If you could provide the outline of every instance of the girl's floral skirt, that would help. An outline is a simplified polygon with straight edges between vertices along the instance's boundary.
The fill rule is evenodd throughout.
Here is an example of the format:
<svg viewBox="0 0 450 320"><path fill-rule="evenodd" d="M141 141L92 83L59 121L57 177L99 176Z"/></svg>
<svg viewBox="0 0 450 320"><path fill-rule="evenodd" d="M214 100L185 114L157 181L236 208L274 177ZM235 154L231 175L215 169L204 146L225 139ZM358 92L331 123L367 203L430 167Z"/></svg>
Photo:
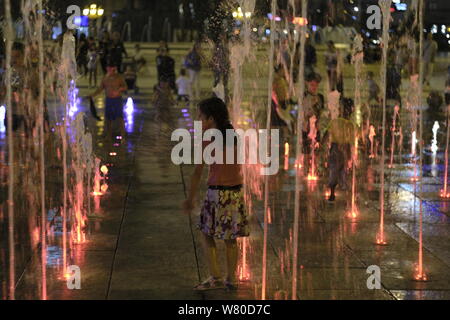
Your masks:
<svg viewBox="0 0 450 320"><path fill-rule="evenodd" d="M200 219L198 226L203 233L212 237L223 240L228 240L249 236L249 227L248 216L245 208L243 192L242 189L236 190L231 190L211 189L209 188L201 210Z"/></svg>

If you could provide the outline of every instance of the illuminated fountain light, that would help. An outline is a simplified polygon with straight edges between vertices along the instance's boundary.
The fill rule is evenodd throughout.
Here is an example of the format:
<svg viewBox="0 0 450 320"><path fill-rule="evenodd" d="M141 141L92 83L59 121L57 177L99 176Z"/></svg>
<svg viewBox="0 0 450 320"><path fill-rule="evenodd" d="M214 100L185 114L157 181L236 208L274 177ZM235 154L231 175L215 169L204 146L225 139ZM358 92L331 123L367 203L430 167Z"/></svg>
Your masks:
<svg viewBox="0 0 450 320"><path fill-rule="evenodd" d="M376 244L382 246L383 246L387 245L387 243L383 228L380 228L380 230L377 234L376 239Z"/></svg>
<svg viewBox="0 0 450 320"><path fill-rule="evenodd" d="M437 142L437 132L440 127L438 121L435 121L433 127L432 131L433 133L433 137L431 149L433 154L436 155L437 149L438 151Z"/></svg>
<svg viewBox="0 0 450 320"><path fill-rule="evenodd" d="M412 137L411 141L412 145L411 150L411 154L414 160L413 159L414 174L411 178L410 180L413 182L417 182L420 180L418 176L417 175L417 169L415 157L416 155L416 148L418 140L417 141L416 134L417 136L416 131L413 131L412 133Z"/></svg>
<svg viewBox="0 0 450 320"><path fill-rule="evenodd" d="M133 132L134 122L134 112L135 108L133 99L130 97L128 97L127 101L124 108L124 112L126 116L126 120L125 127L127 133L129 133Z"/></svg>
<svg viewBox="0 0 450 320"><path fill-rule="evenodd" d="M126 102L124 110L126 114L132 114L134 111L134 102L132 98L130 97L128 97L127 102Z"/></svg>
<svg viewBox="0 0 450 320"><path fill-rule="evenodd" d="M2 133L6 132L5 122L6 114L6 107L3 105L1 105L0 108L0 133Z"/></svg>
<svg viewBox="0 0 450 320"><path fill-rule="evenodd" d="M432 155L432 159L431 172L433 177L436 177L437 175L436 156L438 148L437 145L437 132L440 126L439 125L438 121L435 121L432 131L433 133L433 138L431 147Z"/></svg>
<svg viewBox="0 0 450 320"><path fill-rule="evenodd" d="M78 106L80 103L80 98L78 98L78 94L79 90L80 89L76 88L75 80L71 80L70 84L70 88L68 92L69 98L69 109L68 113L70 117L74 117L75 115L78 111Z"/></svg>
<svg viewBox="0 0 450 320"><path fill-rule="evenodd" d="M311 141L311 164L310 169L308 173L307 180L310 181L317 181L318 177L316 171L315 150L318 146L316 142L317 131L316 124L317 119L314 114L309 120L310 130L308 137Z"/></svg>
<svg viewBox="0 0 450 320"><path fill-rule="evenodd" d="M359 137L355 136L354 143L354 147L352 163L352 192L351 209L347 216L352 219L356 219L359 215L359 211L356 205L356 169L358 153L358 138Z"/></svg>
<svg viewBox="0 0 450 320"><path fill-rule="evenodd" d="M239 281L249 281L251 277L251 274L249 269L248 258L248 252L250 251L248 238L245 237L240 239L243 239L239 241L241 248L240 252L242 253L240 263L239 261L238 268L238 275Z"/></svg>
<svg viewBox="0 0 450 320"><path fill-rule="evenodd" d="M289 144L287 141L285 144L284 162L284 170L288 170L289 168Z"/></svg>
<svg viewBox="0 0 450 320"><path fill-rule="evenodd" d="M102 184L102 181L107 180L107 175L109 171L107 166L103 165L99 168L100 164L100 160L96 158L95 163L96 161L96 167L94 179L94 190L91 195L97 196L101 196L105 194L109 186L105 183Z"/></svg>
<svg viewBox="0 0 450 320"><path fill-rule="evenodd" d="M416 146L418 141L416 137L416 131L413 131L412 134L412 140L411 155L414 156L416 155Z"/></svg>
<svg viewBox="0 0 450 320"><path fill-rule="evenodd" d="M376 135L375 131L375 127L372 125L370 125L369 130L369 134L370 146L370 153L369 158L375 158L374 149L374 138Z"/></svg>

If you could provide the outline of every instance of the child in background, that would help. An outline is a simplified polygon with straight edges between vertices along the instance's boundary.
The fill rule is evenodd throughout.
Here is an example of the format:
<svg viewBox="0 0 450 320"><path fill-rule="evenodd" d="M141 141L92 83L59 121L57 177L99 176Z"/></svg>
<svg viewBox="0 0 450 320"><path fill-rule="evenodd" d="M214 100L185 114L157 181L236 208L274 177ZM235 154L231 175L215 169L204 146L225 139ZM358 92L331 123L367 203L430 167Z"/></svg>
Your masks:
<svg viewBox="0 0 450 320"><path fill-rule="evenodd" d="M105 134L108 139L114 140L119 134L124 138L125 136L125 126L123 112L123 101L122 94L127 91L127 86L125 80L122 75L118 73L116 64L109 62L107 68L107 74L103 79L99 88L89 96L93 98L103 92L105 93Z"/></svg>
<svg viewBox="0 0 450 320"><path fill-rule="evenodd" d="M136 63L137 67L137 72L140 72L143 67L145 66L147 61L146 60L144 57L144 56L143 52L142 52L139 44L136 44L135 47L135 54L132 59L133 59L134 63Z"/></svg>
<svg viewBox="0 0 450 320"><path fill-rule="evenodd" d="M346 177L347 170L350 166L350 162L352 159L352 151L357 132L355 126L351 120L350 120L352 112L352 102L344 104L342 115L341 117L337 118L332 117L324 139L329 139L330 147L328 163L329 171L329 180L328 185L330 188L330 195L328 200L331 202L335 200L335 190L338 183L342 189L346 190L347 186Z"/></svg>
<svg viewBox="0 0 450 320"><path fill-rule="evenodd" d="M190 98L191 94L191 83L190 79L186 76L186 72L185 68L180 70L180 75L176 81L177 88L178 92L177 99L178 102L182 101L187 102L187 105L189 105Z"/></svg>
<svg viewBox="0 0 450 320"><path fill-rule="evenodd" d="M208 190L202 207L198 226L201 231L210 274L208 279L194 287L194 290L204 290L224 288L231 290L237 289L236 271L239 253L236 238L249 236L249 230L248 215L245 208L243 192L241 166L236 160L236 144L224 145L223 150L217 150L226 160L226 153L233 147L235 158L233 164L222 164L214 163L209 165L208 182ZM225 138L226 131L233 128L230 122L228 110L225 104L221 99L215 97L199 102L199 117L202 122L202 129L206 130L214 128L219 130ZM200 182L204 163L196 165L191 181L188 197L183 204L184 213L190 214L194 208L195 199L200 186ZM226 248L227 276L222 282L218 260L215 239L224 240ZM210 143L206 142L202 147L206 147Z"/></svg>
<svg viewBox="0 0 450 320"><path fill-rule="evenodd" d="M368 100L370 104L371 100L375 100L377 102L379 101L379 97L380 89L374 79L374 73L371 71L370 70L367 74L367 84L369 93L369 97Z"/></svg>
<svg viewBox="0 0 450 320"><path fill-rule="evenodd" d="M94 87L97 87L97 61L98 51L94 41L92 42L89 47L87 57L88 60L87 67L89 75L89 88L92 88L92 80L94 80Z"/></svg>

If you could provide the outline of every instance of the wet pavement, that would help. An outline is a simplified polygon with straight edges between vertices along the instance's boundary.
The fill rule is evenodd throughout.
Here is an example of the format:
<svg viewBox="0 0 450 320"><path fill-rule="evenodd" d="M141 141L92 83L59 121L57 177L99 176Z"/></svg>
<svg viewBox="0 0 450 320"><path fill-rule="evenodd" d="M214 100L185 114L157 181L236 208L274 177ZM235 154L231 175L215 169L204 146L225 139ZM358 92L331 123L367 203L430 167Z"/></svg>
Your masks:
<svg viewBox="0 0 450 320"><path fill-rule="evenodd" d="M208 276L200 241L200 234L195 227L197 216L188 217L181 212L180 206L185 197L185 189L193 169L191 165L175 166L170 159L171 148L170 133L174 128L189 128L189 123L195 116L195 108L178 105L173 107L169 122L155 121L155 110L149 101L154 78L146 73L140 83L141 93L134 96L135 109L127 122L128 133L118 147L107 146L101 135L103 129L102 124L88 117L88 126L94 134L94 151L109 168L107 193L99 198L92 197L92 210L89 215L85 243L72 245L70 264L79 266L81 273L81 289L68 289L61 267L61 233L55 233L47 248L47 262L45 279L42 275L39 247L18 263L16 273L17 285L15 290L17 299L207 299L260 299L262 290L264 222L264 201L254 196L251 213L251 235L245 243L246 257L240 259L240 289L234 293L221 290L198 293L191 290L194 285ZM376 238L380 228L380 184L378 159L370 160L361 155L361 162L357 172L357 213L351 217L351 190L338 190L336 203L328 203L325 194L326 178L311 182L302 179L298 236L298 262L297 299L450 299L450 202L439 198L444 168L442 150L438 150L438 165L425 167L422 185L411 182L412 169L407 156L396 156L394 168L386 170L384 231L387 245L376 245ZM267 258L267 299L290 299L292 290L292 250L295 178L294 160L291 154L289 170L280 169L279 174L270 178L270 221L268 225ZM428 280L424 282L415 281L414 276L419 254L419 222L421 211L423 222L423 264ZM381 289L369 290L367 284L368 278L367 267L376 265L381 268ZM206 71L201 83L205 94L213 76ZM89 93L84 79L79 82L80 97ZM219 243L220 264L225 267L223 243ZM80 112L87 111L85 100L80 107ZM183 117L182 109L189 109L189 117ZM58 103L53 103L50 108L58 110ZM425 157L425 163L431 163L429 157ZM100 98L98 106L103 115ZM176 57L178 62L183 50ZM47 294L42 294L43 285Z"/></svg>

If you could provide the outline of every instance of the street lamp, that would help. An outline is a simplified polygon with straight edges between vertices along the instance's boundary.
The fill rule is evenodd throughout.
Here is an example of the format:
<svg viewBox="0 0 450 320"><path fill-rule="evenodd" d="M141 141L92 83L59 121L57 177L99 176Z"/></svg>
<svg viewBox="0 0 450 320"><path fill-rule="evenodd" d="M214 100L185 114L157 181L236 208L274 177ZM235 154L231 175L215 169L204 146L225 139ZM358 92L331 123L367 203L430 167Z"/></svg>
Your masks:
<svg viewBox="0 0 450 320"><path fill-rule="evenodd" d="M308 20L306 18L300 17L294 17L292 23L293 21L293 24L300 26L304 26L308 24Z"/></svg>
<svg viewBox="0 0 450 320"><path fill-rule="evenodd" d="M252 15L252 12L243 12L241 7L238 7L237 10L232 12L232 16L236 19L242 20L245 16L246 19L250 19Z"/></svg>
<svg viewBox="0 0 450 320"><path fill-rule="evenodd" d="M94 19L102 17L104 13L104 9L100 7L99 7L95 4L91 4L90 6L84 9L83 10L83 14L84 16L88 16L89 18Z"/></svg>

